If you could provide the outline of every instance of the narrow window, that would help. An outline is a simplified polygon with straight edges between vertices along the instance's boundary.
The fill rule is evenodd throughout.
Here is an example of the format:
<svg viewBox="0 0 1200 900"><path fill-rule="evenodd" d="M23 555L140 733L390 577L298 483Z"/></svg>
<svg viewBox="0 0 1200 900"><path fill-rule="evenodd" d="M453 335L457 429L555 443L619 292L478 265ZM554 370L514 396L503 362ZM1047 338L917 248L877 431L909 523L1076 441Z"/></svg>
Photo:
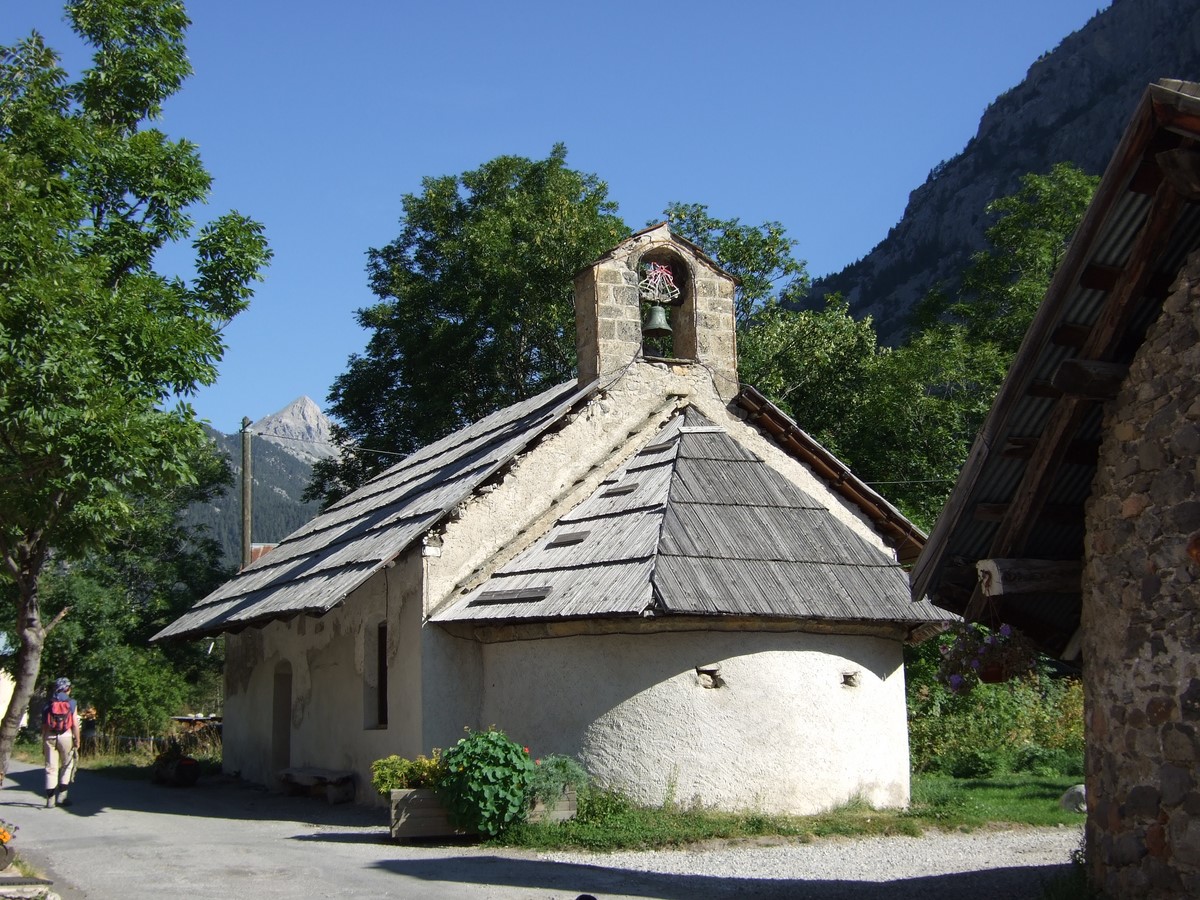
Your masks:
<svg viewBox="0 0 1200 900"><path fill-rule="evenodd" d="M363 727L367 729L382 729L388 726L388 694L387 689L388 677L387 626L386 622L380 622L373 626L368 624L362 633L363 651Z"/></svg>
<svg viewBox="0 0 1200 900"><path fill-rule="evenodd" d="M377 704L377 723L379 728L386 728L388 721L388 706L387 687L388 683L387 660L387 623L379 623L377 630L377 688L376 692Z"/></svg>

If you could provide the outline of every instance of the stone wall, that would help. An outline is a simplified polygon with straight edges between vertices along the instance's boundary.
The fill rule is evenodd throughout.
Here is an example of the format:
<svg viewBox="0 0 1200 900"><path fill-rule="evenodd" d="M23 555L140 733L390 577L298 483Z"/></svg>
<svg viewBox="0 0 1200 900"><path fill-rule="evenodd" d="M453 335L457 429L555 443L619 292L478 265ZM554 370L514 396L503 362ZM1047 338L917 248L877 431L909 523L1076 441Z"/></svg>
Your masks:
<svg viewBox="0 0 1200 900"><path fill-rule="evenodd" d="M1200 457L1200 254L1193 254L1138 354L1118 397L1106 408L1098 471L1087 509L1083 621L1088 739L1088 865L1096 884L1110 897L1200 897L1200 789L1196 777L1200 753L1200 551L1189 557L1188 546L1200 547L1200 501L1196 494Z"/></svg>
<svg viewBox="0 0 1200 900"><path fill-rule="evenodd" d="M708 371L720 395L728 402L738 391L734 305L736 282L671 234L665 224L635 235L576 275L574 291L577 332L577 353L580 384L587 384L598 376L620 371L643 354L642 313L639 286L639 263L651 260L670 263L677 269L680 291L679 305L669 308L675 359L698 363Z"/></svg>

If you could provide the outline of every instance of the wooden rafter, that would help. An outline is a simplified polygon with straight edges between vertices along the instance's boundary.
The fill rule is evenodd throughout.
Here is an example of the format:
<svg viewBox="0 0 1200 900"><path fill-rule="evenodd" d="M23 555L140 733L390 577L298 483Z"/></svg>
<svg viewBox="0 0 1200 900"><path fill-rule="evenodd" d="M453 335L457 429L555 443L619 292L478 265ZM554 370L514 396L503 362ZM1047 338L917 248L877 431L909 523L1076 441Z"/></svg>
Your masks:
<svg viewBox="0 0 1200 900"><path fill-rule="evenodd" d="M1162 181L1129 256L1129 263L1107 297L1080 353L1080 358L1087 360L1110 360L1145 294L1147 282L1154 272L1154 266L1164 249L1183 206L1180 196L1168 181ZM1041 433L1040 439L991 543L989 558L1020 556L1031 531L1044 508L1070 445L1090 407L1090 403L1078 397L1064 395L1057 400ZM968 619L979 616L987 600L982 592L976 588L964 613Z"/></svg>

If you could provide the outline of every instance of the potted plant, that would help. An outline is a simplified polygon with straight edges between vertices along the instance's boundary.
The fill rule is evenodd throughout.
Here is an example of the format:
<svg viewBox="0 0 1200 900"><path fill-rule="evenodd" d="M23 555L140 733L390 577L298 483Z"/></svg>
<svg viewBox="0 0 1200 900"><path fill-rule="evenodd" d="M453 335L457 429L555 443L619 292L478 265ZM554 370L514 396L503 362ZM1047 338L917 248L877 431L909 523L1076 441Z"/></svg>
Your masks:
<svg viewBox="0 0 1200 900"><path fill-rule="evenodd" d="M534 773L530 788L530 799L527 816L529 822L557 822L573 818L576 814L578 793L586 789L589 780L586 771L574 759L562 755L552 754L535 761Z"/></svg>
<svg viewBox="0 0 1200 900"><path fill-rule="evenodd" d="M967 693L980 683L998 683L1034 671L1038 656L1037 651L1022 633L1006 624L994 631L978 624L963 621L955 624L948 632L950 640L942 645L939 679L956 693Z"/></svg>
<svg viewBox="0 0 1200 900"><path fill-rule="evenodd" d="M438 794L437 789L447 770L439 749L435 748L428 757L421 755L411 759L393 755L372 762L372 784L379 793L390 800L390 835L395 840L456 835L468 833L451 825L448 811Z"/></svg>
<svg viewBox="0 0 1200 900"><path fill-rule="evenodd" d="M450 821L459 827L490 836L495 836L524 820L530 786L535 768L528 749L512 741L504 732L490 728L482 731L468 729L468 734L446 752L444 759L446 771L439 784L439 790L450 812Z"/></svg>

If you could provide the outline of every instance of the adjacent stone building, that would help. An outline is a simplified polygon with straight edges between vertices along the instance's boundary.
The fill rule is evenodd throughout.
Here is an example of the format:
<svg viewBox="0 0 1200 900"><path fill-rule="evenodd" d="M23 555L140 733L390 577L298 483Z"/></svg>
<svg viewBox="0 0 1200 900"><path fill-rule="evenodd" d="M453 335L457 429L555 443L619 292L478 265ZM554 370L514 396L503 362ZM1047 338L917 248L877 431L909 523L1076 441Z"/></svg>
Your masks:
<svg viewBox="0 0 1200 900"><path fill-rule="evenodd" d="M914 559L924 537L884 500L765 399L737 382L733 280L695 247L659 225L631 237L575 278L580 378L495 413L413 454L313 520L158 635L158 639L226 634L225 767L268 785L289 767L317 767L355 773L359 801L370 802L369 764L390 753L412 756L454 743L467 727L497 726L538 754L576 755L597 779L649 804L669 801L773 812L814 812L860 797L881 807L908 802L909 773L902 645L937 630L946 616L926 604L912 605L901 561ZM644 344L644 320L658 336Z"/></svg>
<svg viewBox="0 0 1200 900"><path fill-rule="evenodd" d="M1169 895L1183 884L1188 897L1200 894L1200 613L1200 345L1200 253L1193 253L1139 351L1119 392L1106 409L1097 472L1086 508L1087 533L1083 573L1083 654L1087 661L1089 789L1093 794L1090 841L1116 894L1124 896Z"/></svg>
<svg viewBox="0 0 1200 900"><path fill-rule="evenodd" d="M1018 625L1052 655L1083 668L1087 741L1087 864L1094 883L1109 897L1200 897L1200 495L1200 149L1200 85L1165 80L1149 87L1137 108L988 415L946 507L912 571L913 594L975 621Z"/></svg>

